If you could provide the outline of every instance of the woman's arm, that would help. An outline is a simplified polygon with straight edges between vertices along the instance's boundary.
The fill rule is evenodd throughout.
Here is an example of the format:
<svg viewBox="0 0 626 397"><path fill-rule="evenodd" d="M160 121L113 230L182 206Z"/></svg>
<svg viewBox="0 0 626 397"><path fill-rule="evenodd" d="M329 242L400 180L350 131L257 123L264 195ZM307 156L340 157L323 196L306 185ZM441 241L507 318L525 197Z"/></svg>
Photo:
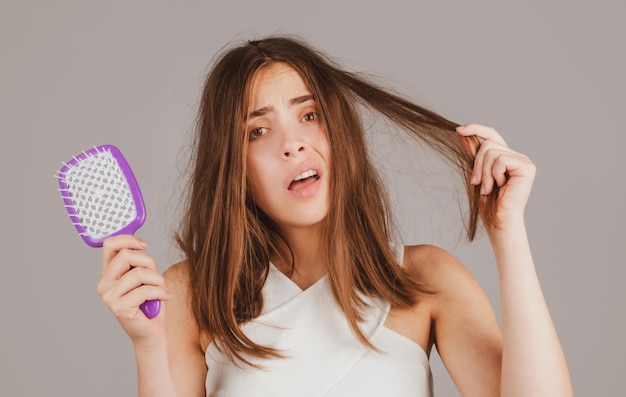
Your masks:
<svg viewBox="0 0 626 397"><path fill-rule="evenodd" d="M524 211L535 175L535 166L527 157L508 148L504 141L494 129L475 124L458 127L459 134L466 136L474 135L483 141L476 157L471 183L481 186L481 194L490 194L495 184L500 186L496 214L497 224L487 227L499 272L501 287L503 334L501 385L501 396L569 396L573 394L569 373L562 349L540 287L528 242L524 221Z"/></svg>
<svg viewBox="0 0 626 397"><path fill-rule="evenodd" d="M489 233L500 275L503 331L503 349L501 389L503 396L573 396L571 381L565 358L536 274L524 226L520 223L492 230Z"/></svg>
<svg viewBox="0 0 626 397"><path fill-rule="evenodd" d="M123 235L113 237L105 241L103 248L103 270L101 279L98 285L98 292L133 342L137 364L139 396L203 396L206 369L196 327L189 309L183 265L176 265L166 272L165 277L161 276L152 257L142 251L148 246L135 236ZM164 303L159 316L150 320L140 311L139 306L143 301L160 298Z"/></svg>
<svg viewBox="0 0 626 397"><path fill-rule="evenodd" d="M207 368L203 349L210 343L208 339L203 341L191 311L188 274L188 269L186 263L179 263L169 268L164 274L167 289L174 295L166 304L167 315L166 322L168 349L169 365L176 388L177 396L204 397Z"/></svg>
<svg viewBox="0 0 626 397"><path fill-rule="evenodd" d="M489 299L473 276L454 256L443 250L434 246L423 245L405 247L404 266L411 275L433 290L435 294L425 296L417 306L425 307L430 313L430 330L431 338L450 376L463 396L495 397L500 395L500 387L502 356L502 333ZM413 323L416 318L410 318Z"/></svg>

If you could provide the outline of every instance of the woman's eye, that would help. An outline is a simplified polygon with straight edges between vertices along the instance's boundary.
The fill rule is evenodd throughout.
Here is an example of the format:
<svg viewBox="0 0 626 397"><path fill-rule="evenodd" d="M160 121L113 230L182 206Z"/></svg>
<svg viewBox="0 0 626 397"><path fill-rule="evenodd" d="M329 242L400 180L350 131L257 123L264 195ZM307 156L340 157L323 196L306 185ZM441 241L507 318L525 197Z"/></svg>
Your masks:
<svg viewBox="0 0 626 397"><path fill-rule="evenodd" d="M264 127L256 127L258 128L253 128L249 133L249 139L254 139L260 137L264 135L268 132L268 129Z"/></svg>
<svg viewBox="0 0 626 397"><path fill-rule="evenodd" d="M318 119L318 116L316 112L309 112L304 115L302 120L305 121L314 121Z"/></svg>

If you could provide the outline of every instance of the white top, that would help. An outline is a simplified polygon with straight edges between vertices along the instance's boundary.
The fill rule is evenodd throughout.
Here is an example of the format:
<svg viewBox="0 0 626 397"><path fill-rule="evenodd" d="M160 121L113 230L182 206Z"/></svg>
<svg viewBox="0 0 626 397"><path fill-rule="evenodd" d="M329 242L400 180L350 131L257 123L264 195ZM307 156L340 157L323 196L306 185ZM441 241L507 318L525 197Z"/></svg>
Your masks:
<svg viewBox="0 0 626 397"><path fill-rule="evenodd" d="M432 380L427 355L419 344L383 326L391 305L379 299L363 298L370 304L360 328L380 351L376 352L362 345L350 328L346 318L334 299L326 276L305 290L301 290L297 285L271 264L264 290L264 307L260 316L241 326L247 336L257 343L277 348L287 357L266 359L247 358L263 368L257 369L243 364L235 365L211 343L205 354L208 371L206 381L206 396L218 397L269 396L322 396L326 397L345 396L357 396L432 397Z"/></svg>

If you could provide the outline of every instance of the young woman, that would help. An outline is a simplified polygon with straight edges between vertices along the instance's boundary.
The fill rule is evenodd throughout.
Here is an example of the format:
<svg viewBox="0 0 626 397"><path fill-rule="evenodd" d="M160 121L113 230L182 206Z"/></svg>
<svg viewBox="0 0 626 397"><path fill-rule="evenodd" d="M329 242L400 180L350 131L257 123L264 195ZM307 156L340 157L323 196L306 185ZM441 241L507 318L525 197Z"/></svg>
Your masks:
<svg viewBox="0 0 626 397"><path fill-rule="evenodd" d="M227 50L215 63L207 79L200 110L188 207L178 241L187 259L160 275L152 258L143 252L148 245L135 236L119 236L108 239L103 248L103 274L97 290L135 344L140 396L381 396L432 396L428 356L433 343L463 396L571 396L572 392L567 366L537 279L524 227L524 210L536 169L527 157L510 149L494 129L477 124L459 125L384 90L337 65L299 40L283 37L271 37ZM480 217L490 238L500 275L503 325L501 330L488 300L471 274L451 255L433 246L400 246L393 235L385 192L370 162L359 114L363 108L379 113L428 144L458 168L466 182L470 206L468 236L473 239ZM147 319L137 307L147 299L162 299L166 305L157 319Z"/></svg>

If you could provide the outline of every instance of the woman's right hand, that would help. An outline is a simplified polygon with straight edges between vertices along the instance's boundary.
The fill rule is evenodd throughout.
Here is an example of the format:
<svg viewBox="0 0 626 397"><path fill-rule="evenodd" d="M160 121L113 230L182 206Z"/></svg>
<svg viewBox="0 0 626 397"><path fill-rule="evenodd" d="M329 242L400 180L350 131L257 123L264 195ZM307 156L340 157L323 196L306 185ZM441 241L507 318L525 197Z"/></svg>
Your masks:
<svg viewBox="0 0 626 397"><path fill-rule="evenodd" d="M165 288L164 278L160 273L153 258L144 252L148 245L137 237L130 235L120 235L109 238L104 242L102 252L102 274L96 290L105 304L113 313L136 347L143 345L147 346L165 339L164 308L162 304L160 315L152 319L148 319L140 309L140 305L147 300L157 299L164 301L169 299L170 295Z"/></svg>

